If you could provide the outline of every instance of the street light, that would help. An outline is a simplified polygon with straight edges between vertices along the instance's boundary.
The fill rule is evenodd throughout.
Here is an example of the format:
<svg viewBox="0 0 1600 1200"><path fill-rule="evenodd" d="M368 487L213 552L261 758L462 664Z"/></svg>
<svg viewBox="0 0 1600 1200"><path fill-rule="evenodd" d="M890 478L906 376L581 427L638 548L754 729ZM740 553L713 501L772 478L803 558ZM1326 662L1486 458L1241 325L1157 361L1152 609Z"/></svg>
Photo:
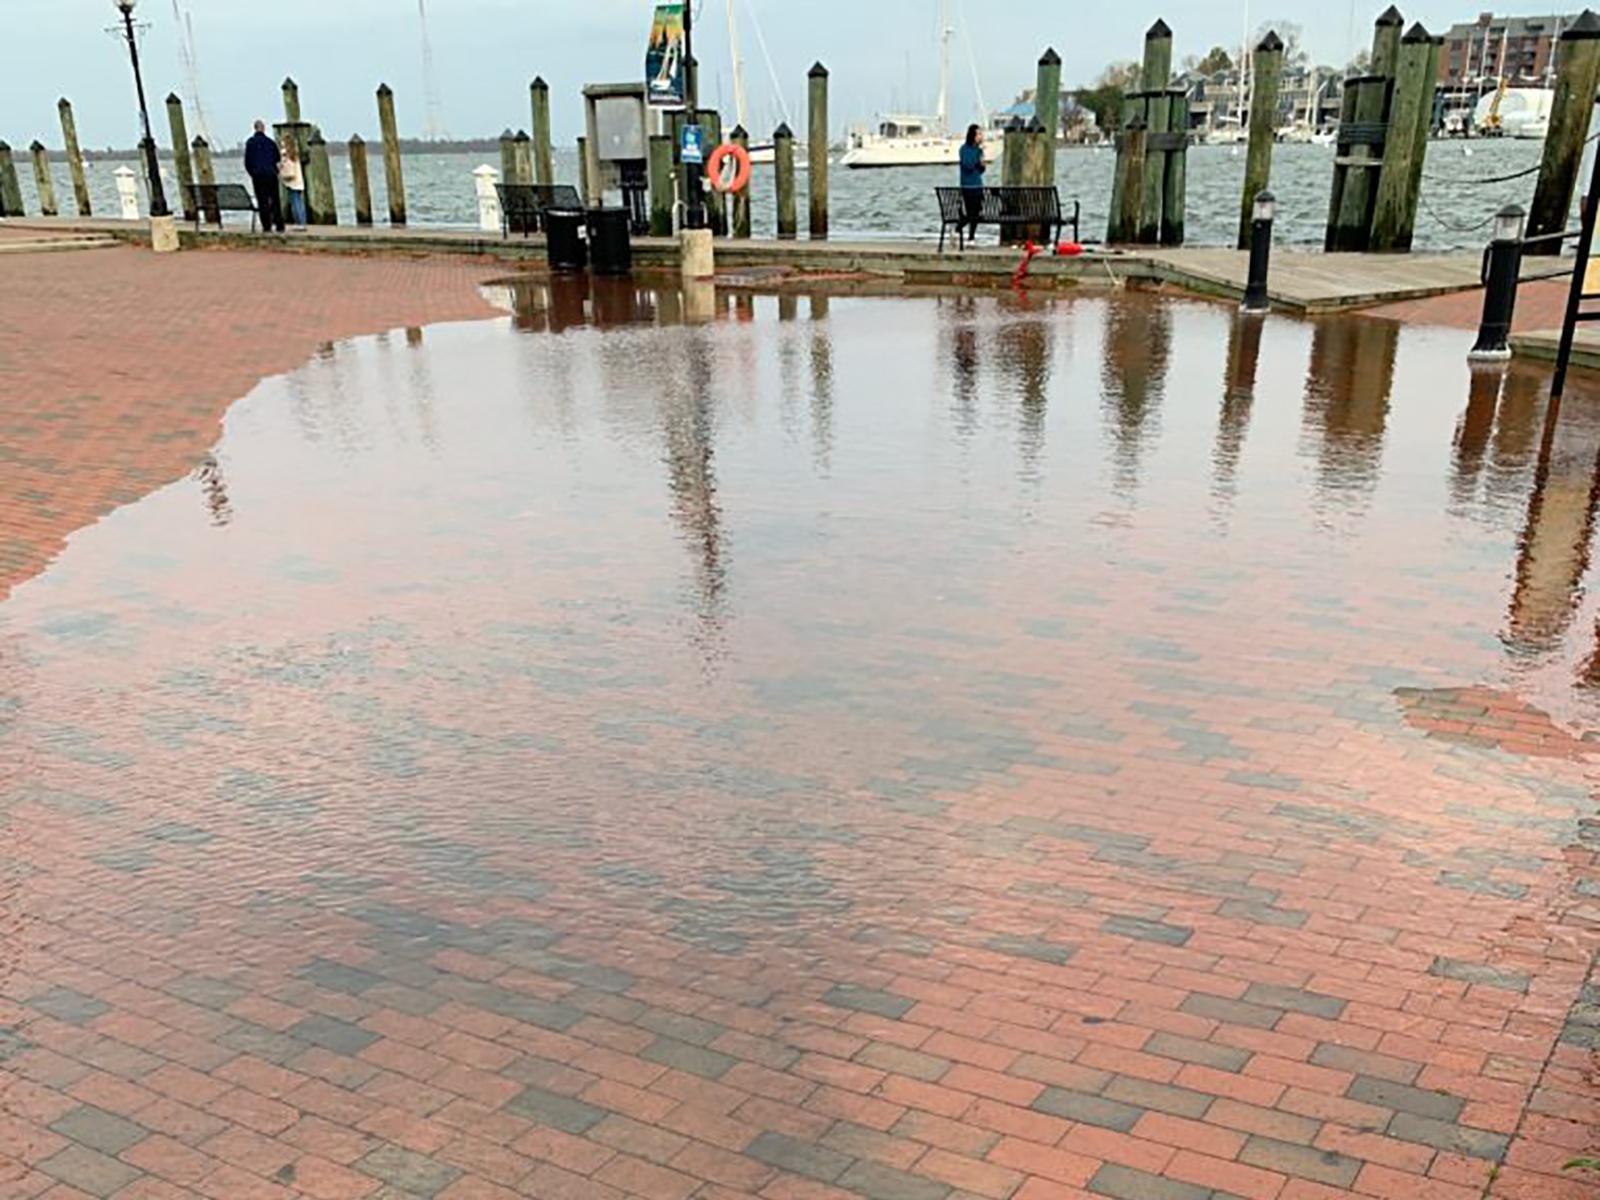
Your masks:
<svg viewBox="0 0 1600 1200"><path fill-rule="evenodd" d="M1508 339L1513 319L1521 263L1525 213L1521 205L1509 204L1496 213L1493 223L1493 239L1484 256L1484 299L1477 338L1468 356L1470 362L1502 362L1512 357Z"/></svg>
<svg viewBox="0 0 1600 1200"><path fill-rule="evenodd" d="M143 135L141 146L148 177L151 218L170 217L161 181L155 141L152 134L141 73L133 14L137 0L113 0L113 5L122 17L123 29L130 55L136 84Z"/></svg>
<svg viewBox="0 0 1600 1200"><path fill-rule="evenodd" d="M1247 312L1266 312L1270 306L1267 289L1272 227L1275 215L1275 198L1269 190L1261 190L1255 197L1252 205L1249 261L1246 287L1241 308Z"/></svg>

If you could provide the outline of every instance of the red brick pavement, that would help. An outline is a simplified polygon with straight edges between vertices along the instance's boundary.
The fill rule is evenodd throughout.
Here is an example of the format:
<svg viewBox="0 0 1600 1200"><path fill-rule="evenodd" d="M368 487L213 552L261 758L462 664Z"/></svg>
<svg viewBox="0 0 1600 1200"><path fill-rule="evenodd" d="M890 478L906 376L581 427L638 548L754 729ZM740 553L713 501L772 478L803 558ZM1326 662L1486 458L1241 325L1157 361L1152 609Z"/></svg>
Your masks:
<svg viewBox="0 0 1600 1200"><path fill-rule="evenodd" d="M328 404L381 392L376 412L435 397L437 381L385 382L360 351L339 350L243 411L229 466L249 516L195 552L183 493L151 496L0 607L0 1194L19 1197L664 1200L1325 1200L1330 1196L1592 1200L1600 1191L1561 1169L1600 1119L1591 1052L1600 1023L1590 742L1517 695L1481 684L1393 687L1390 676L1432 680L1472 652L1449 635L1482 627L1476 589L1456 586L1446 539L1401 557L1379 586L1320 595L1319 552L1299 528L1223 559L1199 554L1181 534L1128 524L1107 557L1052 543L985 565L956 521L932 538L838 524L852 557L822 546L738 575L748 625L721 630L707 533L741 474L732 454L698 453L694 408L662 418L675 521L705 562L703 628L724 649L685 661L677 601L646 540L594 518L606 504L652 513L646 455L563 476L559 455L538 460L560 502L538 510L522 547L476 540L505 483L492 442L582 369L614 391L584 419L624 423L645 382L640 341L544 340L514 346L518 387L468 387L426 419L477 428L476 452L454 460L446 427L374 480L360 457L291 438L297 394ZM23 489L96 490L82 520L188 470L214 430L215 398L128 413L119 397L75 418L95 454L51 459ZM229 322L235 290L219 284L196 369L219 388L291 353L282 324ZM811 331L814 423L863 357L905 348L838 312L831 350ZM454 279L466 311L473 267L330 262L329 288L369 271L375 310L390 280ZM911 545L933 557L952 543L938 594L911 593L895 570ZM23 386L47 385L71 323L39 321ZM441 340L436 367L495 380L493 344ZM92 312L102 283L86 258L52 295ZM22 527L47 557L72 518L52 514ZM170 575L130 575L129 547L178 557ZM1569 510L1561 507L1528 572L1545 581ZM123 362L166 344L167 322L144 318ZM744 503L805 485L771 466ZM409 470L438 458L448 486L412 488ZM134 283L166 265L131 254L115 264ZM724 341L712 369L729 371L753 345ZM1114 302L1112 320L1150 321L1138 298ZM252 491L251 462L293 486ZM298 273L300 261L266 256L254 270ZM1024 344L1040 327L1025 321L995 336ZM10 445L54 437L33 420Z"/></svg>
<svg viewBox="0 0 1600 1200"><path fill-rule="evenodd" d="M1481 316L1483 294L1476 290L1379 306L1365 311L1367 315L1382 317L1414 325L1435 325L1466 329L1476 329ZM1564 313L1568 289L1568 280L1554 280L1523 284L1519 288L1513 325L1516 332L1559 328Z"/></svg>
<svg viewBox="0 0 1600 1200"><path fill-rule="evenodd" d="M221 414L261 378L296 367L326 342L397 327L486 316L493 311L475 289L479 281L504 270L467 260L380 258L348 259L249 252L206 252L157 257L131 248L70 253L10 254L0 264L6 318L0 324L0 464L7 490L0 511L0 597L58 553L64 537L113 509L191 471L217 439Z"/></svg>

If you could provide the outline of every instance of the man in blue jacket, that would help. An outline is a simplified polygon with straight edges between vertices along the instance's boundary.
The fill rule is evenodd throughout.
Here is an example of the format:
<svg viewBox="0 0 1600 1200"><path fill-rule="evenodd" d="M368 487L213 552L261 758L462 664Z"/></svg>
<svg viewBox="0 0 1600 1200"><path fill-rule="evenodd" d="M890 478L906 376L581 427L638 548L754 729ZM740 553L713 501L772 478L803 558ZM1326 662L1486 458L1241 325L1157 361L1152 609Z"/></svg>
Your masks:
<svg viewBox="0 0 1600 1200"><path fill-rule="evenodd" d="M276 143L265 131L265 123L258 119L254 125L254 133L245 146L244 167L252 182L263 230L283 233L285 226L280 201L278 166L281 154Z"/></svg>

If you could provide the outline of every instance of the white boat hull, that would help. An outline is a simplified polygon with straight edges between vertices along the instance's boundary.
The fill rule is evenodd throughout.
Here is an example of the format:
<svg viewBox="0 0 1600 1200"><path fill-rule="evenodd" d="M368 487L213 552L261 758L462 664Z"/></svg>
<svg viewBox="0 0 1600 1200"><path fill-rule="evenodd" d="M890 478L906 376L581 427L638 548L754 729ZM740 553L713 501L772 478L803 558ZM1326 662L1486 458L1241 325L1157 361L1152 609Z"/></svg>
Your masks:
<svg viewBox="0 0 1600 1200"><path fill-rule="evenodd" d="M853 146L840 159L841 165L851 169L862 169L929 166L950 166L958 163L961 141L951 138L875 138Z"/></svg>

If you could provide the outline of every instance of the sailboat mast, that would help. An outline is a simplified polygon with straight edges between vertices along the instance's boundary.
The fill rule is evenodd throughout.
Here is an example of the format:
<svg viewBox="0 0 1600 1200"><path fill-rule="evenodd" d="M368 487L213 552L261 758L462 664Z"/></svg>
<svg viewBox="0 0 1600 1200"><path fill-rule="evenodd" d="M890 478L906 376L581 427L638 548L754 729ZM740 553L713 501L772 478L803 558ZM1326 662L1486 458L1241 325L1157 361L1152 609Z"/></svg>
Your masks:
<svg viewBox="0 0 1600 1200"><path fill-rule="evenodd" d="M951 29L949 21L947 0L941 0L939 8L940 73L936 116L938 132L942 134L948 132L948 91L950 60L950 45Z"/></svg>
<svg viewBox="0 0 1600 1200"><path fill-rule="evenodd" d="M735 18L735 0L727 0L727 18L728 36L731 60L735 110L737 124L749 131L744 80L744 69L737 34Z"/></svg>

